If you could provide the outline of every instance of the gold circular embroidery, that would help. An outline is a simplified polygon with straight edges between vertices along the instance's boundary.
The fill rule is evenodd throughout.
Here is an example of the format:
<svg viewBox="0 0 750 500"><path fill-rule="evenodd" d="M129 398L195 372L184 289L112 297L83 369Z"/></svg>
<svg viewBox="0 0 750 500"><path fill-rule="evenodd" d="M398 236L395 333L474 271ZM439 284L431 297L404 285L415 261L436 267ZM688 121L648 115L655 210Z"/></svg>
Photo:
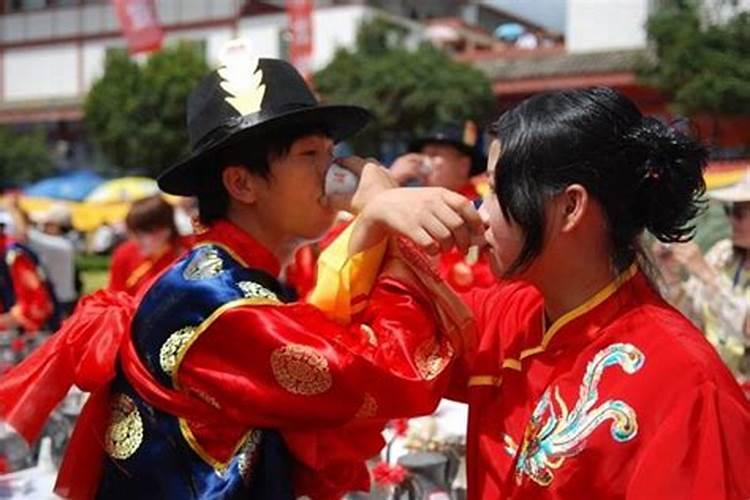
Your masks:
<svg viewBox="0 0 750 500"><path fill-rule="evenodd" d="M105 435L105 449L112 458L123 460L128 458L136 452L143 440L143 424L137 407L131 398L123 394L118 394L111 400L111 409L110 422Z"/></svg>
<svg viewBox="0 0 750 500"><path fill-rule="evenodd" d="M314 395L326 392L332 386L332 379L326 358L311 347L293 344L276 349L271 355L270 362L275 379L283 388L292 393L302 395Z"/></svg>
<svg viewBox="0 0 750 500"><path fill-rule="evenodd" d="M183 277L189 281L204 280L213 278L223 272L223 261L216 248L203 248L196 253L183 272Z"/></svg>
<svg viewBox="0 0 750 500"><path fill-rule="evenodd" d="M448 340L444 338L439 341L433 339L429 339L422 343L417 349L415 353L415 361L417 369L422 378L426 380L431 380L438 376L445 368L451 360L454 354L454 349Z"/></svg>
<svg viewBox="0 0 750 500"><path fill-rule="evenodd" d="M186 346L193 335L194 331L194 327L185 327L171 334L160 349L159 358L160 366L165 373L172 376L176 367L178 357L180 356L182 351Z"/></svg>
<svg viewBox="0 0 750 500"><path fill-rule="evenodd" d="M261 285L251 281L242 281L237 283L238 286L242 291L245 298L264 299L276 302L280 302L276 294L275 294Z"/></svg>
<svg viewBox="0 0 750 500"><path fill-rule="evenodd" d="M378 405L376 400L370 393L365 393L364 397L363 402L359 409L356 413L354 418L367 418L374 417L377 413L378 409Z"/></svg>

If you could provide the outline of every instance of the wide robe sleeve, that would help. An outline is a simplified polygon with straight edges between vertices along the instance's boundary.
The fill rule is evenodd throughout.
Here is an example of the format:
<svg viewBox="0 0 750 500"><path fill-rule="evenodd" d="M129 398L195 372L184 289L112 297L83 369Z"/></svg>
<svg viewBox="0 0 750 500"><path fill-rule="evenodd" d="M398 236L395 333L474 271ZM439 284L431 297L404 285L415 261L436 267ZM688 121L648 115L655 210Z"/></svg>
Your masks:
<svg viewBox="0 0 750 500"><path fill-rule="evenodd" d="M251 305L225 311L204 331L188 351L179 370L178 385L184 390L206 396L237 425L280 429L298 464L295 483L299 493L306 493L315 498L339 498L343 491L366 488L370 480L363 462L378 452L383 444L380 431L389 418L430 414L446 389L448 369L465 347L471 319L460 300L444 292L433 293L435 277L420 281L411 270L419 258L407 249L395 251L402 257L389 259L380 272L376 267L385 248L381 245L376 256L359 255L350 260L328 260L331 279L338 283L332 296L318 295L322 308L307 303Z"/></svg>
<svg viewBox="0 0 750 500"><path fill-rule="evenodd" d="M232 420L249 426L300 429L310 426L337 426L360 418L387 418L428 413L436 406L446 382L440 375L453 358L455 351L447 337L437 337L430 301L410 286L390 277L379 280L371 296L369 309L358 317L358 321L345 326L326 318L320 311L308 304L246 305L225 311L201 334L188 351L179 370L178 381L182 388L209 395Z"/></svg>
<svg viewBox="0 0 750 500"><path fill-rule="evenodd" d="M418 291L394 278L380 278L373 289L368 308L346 327L330 319L310 304L244 306L225 311L199 337L188 351L179 370L177 379L182 390L207 397L236 426L277 429L281 432L295 460L295 491L317 499L339 498L344 491L367 488L370 480L363 462L379 451L383 444L380 430L389 418L427 414L433 411L446 387L448 368L457 352L446 336L437 336L431 302ZM204 436L215 431L193 429Z"/></svg>
<svg viewBox="0 0 750 500"><path fill-rule="evenodd" d="M625 497L630 500L663 499L750 499L750 477L748 473L750 462L750 408L739 392L723 390L711 381L706 381L675 405L670 417L661 423L657 432L649 441L648 447L640 454Z"/></svg>

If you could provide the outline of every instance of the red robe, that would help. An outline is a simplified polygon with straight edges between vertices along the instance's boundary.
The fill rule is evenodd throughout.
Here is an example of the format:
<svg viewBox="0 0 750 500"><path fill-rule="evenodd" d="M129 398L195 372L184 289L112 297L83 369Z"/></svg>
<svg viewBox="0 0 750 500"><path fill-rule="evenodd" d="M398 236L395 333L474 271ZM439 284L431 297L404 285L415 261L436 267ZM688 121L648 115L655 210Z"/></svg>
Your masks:
<svg viewBox="0 0 750 500"><path fill-rule="evenodd" d="M10 250L6 252L6 260L12 283L15 301L9 312L24 331L31 332L38 331L54 313L54 300L49 291L44 274L40 267L35 264L31 257L22 251ZM0 319L0 330L7 329L8 325ZM0 313L8 312L3 310L0 304ZM5 245L4 239L0 244Z"/></svg>
<svg viewBox="0 0 750 500"><path fill-rule="evenodd" d="M469 298L480 331L479 346L473 365L456 373L454 395L470 404L467 458L470 499L526 498L687 499L750 499L750 406L733 377L698 330L657 295L641 272L634 268L544 331L542 298L536 290L526 285L514 283L472 293Z"/></svg>
<svg viewBox="0 0 750 500"><path fill-rule="evenodd" d="M113 254L110 269L110 275L109 288L114 291L121 291L135 296L141 288L152 280L184 253L190 247L190 241L181 239L177 243L168 245L155 256L147 257L141 253L135 241L129 240L118 246Z"/></svg>
<svg viewBox="0 0 750 500"><path fill-rule="evenodd" d="M79 419L59 475L57 489L60 495L86 499L94 493L101 469L103 434L107 426L109 386L118 364L141 397L154 407L186 419L184 432L194 450L210 464L223 462L234 453L237 442L253 427L280 429L296 462L297 493L308 493L314 498L328 498L354 488L367 488L369 479L363 462L383 447L379 431L386 419L431 412L447 386L446 369L461 350L446 336L435 336L437 315L451 312L439 309L418 283L395 271L399 264L376 281L367 308L351 325L343 326L330 320L311 305L301 303L281 304L269 297L248 299L226 304L201 325L174 370L175 391L156 383L136 352L128 334L135 303L128 295L107 290L86 298L61 330L20 365L0 379L0 416L31 442L37 437L47 416L73 383L92 394ZM279 270L277 259L245 233L226 222L219 222L197 241L222 245L248 266L275 275Z"/></svg>
<svg viewBox="0 0 750 500"><path fill-rule="evenodd" d="M369 299L369 306L351 326L343 327L327 319L311 305L302 303L254 305L250 304L228 309L211 323L194 342L184 358L175 377L183 391L206 396L226 417L221 432L197 422L189 424L197 445L211 460L222 461L231 456L237 443L251 427L268 427L281 430L300 462L302 476L310 477L323 471L350 482L349 487L366 487L367 476L362 462L377 453L383 445L379 430L388 418L427 413L434 409L448 380L439 376L456 352L451 346L435 341L435 322L430 299L417 286L386 275L378 280ZM199 241L219 242L229 248L250 267L276 275L279 271L279 261L247 235L227 223L218 223L213 230L199 237ZM316 483L316 492L326 491L327 476L318 476L305 483ZM370 432L357 430L365 425Z"/></svg>

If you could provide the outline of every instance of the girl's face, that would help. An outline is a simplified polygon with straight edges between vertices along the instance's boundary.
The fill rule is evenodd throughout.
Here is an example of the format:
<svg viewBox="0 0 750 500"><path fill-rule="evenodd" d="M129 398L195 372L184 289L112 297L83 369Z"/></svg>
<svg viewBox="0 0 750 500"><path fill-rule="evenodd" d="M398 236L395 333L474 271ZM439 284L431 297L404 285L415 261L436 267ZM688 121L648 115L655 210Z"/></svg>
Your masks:
<svg viewBox="0 0 750 500"><path fill-rule="evenodd" d="M155 257L168 245L171 233L170 228L162 228L147 232L138 231L133 233L133 237L142 255L146 257Z"/></svg>
<svg viewBox="0 0 750 500"><path fill-rule="evenodd" d="M518 257L522 248L524 240L523 234L519 226L506 218L501 209L498 197L495 192L494 180L497 161L500 155L500 143L496 138L491 144L489 150L487 172L492 194L485 199L480 208L480 214L486 224L485 238L489 246L490 263L494 274L497 278L503 278L510 266Z"/></svg>

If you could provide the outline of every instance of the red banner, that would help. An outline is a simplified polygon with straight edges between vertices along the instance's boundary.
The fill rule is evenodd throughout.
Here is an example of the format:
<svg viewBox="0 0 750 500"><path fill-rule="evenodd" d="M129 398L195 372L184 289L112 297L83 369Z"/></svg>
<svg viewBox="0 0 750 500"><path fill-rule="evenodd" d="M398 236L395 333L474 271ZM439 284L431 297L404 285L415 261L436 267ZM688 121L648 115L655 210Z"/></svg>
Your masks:
<svg viewBox="0 0 750 500"><path fill-rule="evenodd" d="M132 54L155 51L161 48L163 37L163 32L160 25L154 0L113 0L113 4L124 35L127 41L129 53Z"/></svg>
<svg viewBox="0 0 750 500"><path fill-rule="evenodd" d="M309 78L311 70L311 61L313 46L313 33L312 22L313 0L286 0L286 6L290 36L289 55L290 61L305 78Z"/></svg>

